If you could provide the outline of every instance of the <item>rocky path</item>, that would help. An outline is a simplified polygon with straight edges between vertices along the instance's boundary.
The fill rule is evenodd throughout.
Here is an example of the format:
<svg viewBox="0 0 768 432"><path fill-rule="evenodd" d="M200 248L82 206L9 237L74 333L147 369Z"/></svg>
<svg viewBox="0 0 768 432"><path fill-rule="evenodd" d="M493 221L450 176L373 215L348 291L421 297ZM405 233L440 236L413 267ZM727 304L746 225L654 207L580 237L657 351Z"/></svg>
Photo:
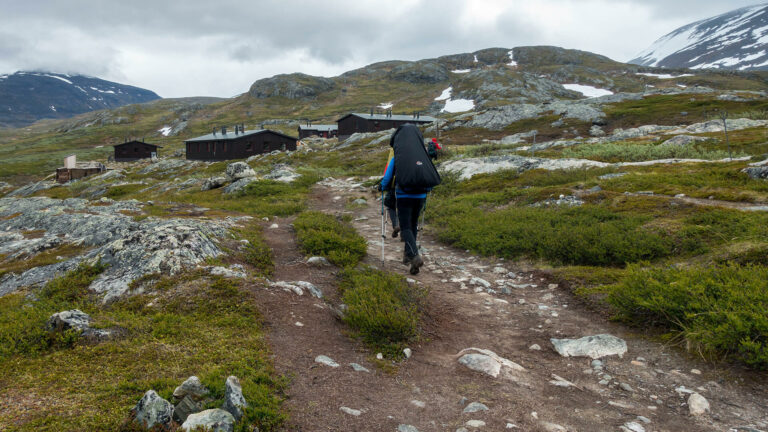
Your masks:
<svg viewBox="0 0 768 432"><path fill-rule="evenodd" d="M393 374L374 366L373 354L345 335L345 326L335 318L328 305L338 304L335 292L335 268L309 266L297 249L289 220L279 219L266 223L265 237L275 252L276 272L274 281L308 281L325 293L322 301L306 291L301 295L276 286L265 293L264 316L278 371L292 377L287 393L290 418L286 431L501 431L693 431L764 430L768 428L768 387L764 376L728 368L718 368L684 356L679 351L632 335L628 330L586 310L572 296L539 271L519 267L516 263L480 258L438 243L427 234L422 237L426 266L411 282L429 286L430 292L424 339L411 347L414 355L401 363ZM374 197L352 183L337 181L317 188L313 197L312 207L332 214L353 213L355 229L369 241L367 264L380 267L380 206ZM621 357L614 355L595 361L588 357L563 357L554 350L551 338L577 338L607 333L625 340L629 350ZM405 275L408 268L399 263L402 247L398 240L387 236L384 269ZM710 411L693 416L688 402L694 392L707 400ZM351 212L344 208L348 198L368 195L367 207ZM488 370L497 377L464 366ZM358 372L350 363L367 368ZM472 347L487 351L461 351Z"/></svg>

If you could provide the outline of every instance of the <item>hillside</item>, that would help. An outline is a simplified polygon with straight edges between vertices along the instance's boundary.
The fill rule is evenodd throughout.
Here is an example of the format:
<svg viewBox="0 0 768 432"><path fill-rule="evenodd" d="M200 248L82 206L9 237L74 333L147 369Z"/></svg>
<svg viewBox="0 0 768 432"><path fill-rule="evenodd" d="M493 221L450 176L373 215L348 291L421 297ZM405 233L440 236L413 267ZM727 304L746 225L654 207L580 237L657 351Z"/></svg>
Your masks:
<svg viewBox="0 0 768 432"><path fill-rule="evenodd" d="M141 103L159 99L158 95L151 91L87 76L42 72L20 71L10 75L0 75L0 127L18 127L30 124L42 119L60 119L91 111L116 108L124 105Z"/></svg>
<svg viewBox="0 0 768 432"><path fill-rule="evenodd" d="M740 70L768 70L768 54L764 48L768 37L768 5L758 5L739 9L689 24L673 31L659 39L629 62L646 66L673 68Z"/></svg>
<svg viewBox="0 0 768 432"><path fill-rule="evenodd" d="M767 430L768 306L768 97L765 72L673 70L623 64L586 52L550 47L494 48L414 62L385 61L329 78L290 73L257 81L238 98L158 100L0 131L0 398L0 429L13 431L148 430L139 423L148 420L177 431L190 413L208 425L215 414L234 431L358 430L412 432L436 430L614 431ZM365 111L390 102L395 113L432 113L440 122L423 128L424 137L438 136L444 148L437 162L444 182L430 193L419 237L425 267L415 276L401 263L403 246L387 221L382 238L380 194L372 189L386 161L390 131L353 135L346 140L309 138L293 152L276 151L237 161L187 161L183 155L183 140L222 126L270 127L293 135L302 119L329 122L348 111ZM159 160L108 164L108 173L60 185L44 179L67 153L106 162L110 144L135 136L162 145ZM452 100L472 101L471 110L444 111Z"/></svg>

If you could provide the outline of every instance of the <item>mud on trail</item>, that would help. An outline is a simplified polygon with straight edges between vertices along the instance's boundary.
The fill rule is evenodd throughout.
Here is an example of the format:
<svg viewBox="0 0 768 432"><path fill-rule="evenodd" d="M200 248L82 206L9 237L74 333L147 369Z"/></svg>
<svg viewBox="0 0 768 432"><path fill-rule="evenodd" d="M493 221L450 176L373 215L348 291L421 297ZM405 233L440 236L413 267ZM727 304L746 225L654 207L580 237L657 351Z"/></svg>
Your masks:
<svg viewBox="0 0 768 432"><path fill-rule="evenodd" d="M403 243L386 235L385 262L381 264L380 204L375 196L355 184L338 181L329 186L317 186L311 198L311 208L331 214L351 214L356 230L369 241L369 254L363 263L411 278L413 282L430 288L422 341L412 345L413 357L398 364L394 373L386 373L372 362L375 354L347 335L348 330L328 306L340 304L336 291L338 269L334 267L311 267L298 249L290 218L275 218L265 225L264 237L274 252L275 281L309 281L324 292L323 300L274 288L263 291L262 311L276 369L290 378L286 404L290 416L285 431L395 431L408 424L420 431L486 430L551 431L727 431L742 427L765 429L768 422L768 387L764 376L725 367L715 368L676 350L631 334L629 330L589 311L568 292L552 282L545 273L507 261L481 258L436 242L427 231L420 238L426 265L416 277L407 274L408 267L400 263ZM602 358L602 368L594 366L590 357L562 357L554 350L549 338L574 338L607 333L627 340L628 352L621 358L614 356ZM525 368L513 377L494 377L470 370L458 362L458 352L471 347L489 350ZM691 417L686 402L692 391L703 395L711 404L711 413ZM351 212L345 206L350 198L366 197L367 205ZM473 402L481 402L489 409L465 414L464 409ZM339 366L334 368L314 361L320 355L331 357ZM363 365L369 372L354 370L349 363ZM484 282L500 293L489 294ZM266 228L274 222L278 228Z"/></svg>

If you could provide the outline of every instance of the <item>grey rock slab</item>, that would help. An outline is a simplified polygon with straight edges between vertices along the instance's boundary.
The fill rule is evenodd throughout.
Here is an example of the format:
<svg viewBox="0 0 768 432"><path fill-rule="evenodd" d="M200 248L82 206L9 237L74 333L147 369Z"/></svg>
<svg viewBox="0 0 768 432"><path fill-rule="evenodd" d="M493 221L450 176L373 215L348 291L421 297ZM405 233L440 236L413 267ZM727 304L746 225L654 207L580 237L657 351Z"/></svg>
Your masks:
<svg viewBox="0 0 768 432"><path fill-rule="evenodd" d="M188 417L188 416L197 412L201 411L201 405L189 396L185 396L179 403L175 405L174 410L174 414L173 419L179 423L183 423Z"/></svg>
<svg viewBox="0 0 768 432"><path fill-rule="evenodd" d="M566 428L558 424L553 423L544 421L543 421L539 423L543 430L547 432L567 432Z"/></svg>
<svg viewBox="0 0 768 432"><path fill-rule="evenodd" d="M227 183L227 178L223 176L218 176L214 177L211 177L205 180L201 186L201 191L205 191L222 187Z"/></svg>
<svg viewBox="0 0 768 432"><path fill-rule="evenodd" d="M417 428L411 425L403 424L399 424L398 427L397 432L419 432Z"/></svg>
<svg viewBox="0 0 768 432"><path fill-rule="evenodd" d="M172 422L174 408L172 404L159 396L154 390L148 390L134 408L134 417L136 422L149 429L156 425L160 425L165 428L169 428Z"/></svg>
<svg viewBox="0 0 768 432"><path fill-rule="evenodd" d="M233 432L235 421L234 417L227 411L220 409L209 409L201 412L189 415L184 423L181 425L181 429L186 432L194 431L199 428L203 428L212 432Z"/></svg>
<svg viewBox="0 0 768 432"><path fill-rule="evenodd" d="M233 266L229 268L218 266L210 267L209 271L211 275L224 277L227 278L235 278L244 279L248 276L241 265L239 268Z"/></svg>
<svg viewBox="0 0 768 432"><path fill-rule="evenodd" d="M177 399L182 399L188 396L194 400L199 401L205 398L209 394L209 390L204 386L197 376L191 376L173 391L173 397Z"/></svg>
<svg viewBox="0 0 768 432"><path fill-rule="evenodd" d="M622 432L644 432L646 431L644 425L643 427L640 423L634 422L627 422L620 428L622 428Z"/></svg>
<svg viewBox="0 0 768 432"><path fill-rule="evenodd" d="M50 331L64 331L72 329L79 330L85 330L89 328L89 324L91 319L89 315L77 309L64 311L53 314L48 320L45 327Z"/></svg>
<svg viewBox="0 0 768 432"><path fill-rule="evenodd" d="M240 383L237 377L233 376L229 376L226 381L225 386L225 396L224 403L221 408L228 412L238 421L242 418L245 409L248 405L243 395Z"/></svg>
<svg viewBox="0 0 768 432"><path fill-rule="evenodd" d="M484 421L480 420L470 420L465 423L466 427L475 428L480 428L485 426L486 424Z"/></svg>
<svg viewBox="0 0 768 432"><path fill-rule="evenodd" d="M324 355L319 355L315 358L314 362L322 364L331 367L335 368L339 367L339 364L329 357Z"/></svg>
<svg viewBox="0 0 768 432"><path fill-rule="evenodd" d="M489 409L487 406L479 402L472 402L464 408L463 413L473 413L481 411L488 411Z"/></svg>
<svg viewBox="0 0 768 432"><path fill-rule="evenodd" d="M231 194L239 192L244 190L247 185L258 180L254 177L246 177L235 181L229 185L223 188L223 192L226 194Z"/></svg>
<svg viewBox="0 0 768 432"><path fill-rule="evenodd" d="M615 355L623 357L627 350L627 345L625 341L612 335L604 334L599 335L583 337L579 339L558 339L554 338L550 339L556 351L563 357L589 357L593 359L597 359L608 356Z"/></svg>
<svg viewBox="0 0 768 432"><path fill-rule="evenodd" d="M271 171L262 178L267 179L285 183L290 183L301 177L293 168L285 164L276 164Z"/></svg>

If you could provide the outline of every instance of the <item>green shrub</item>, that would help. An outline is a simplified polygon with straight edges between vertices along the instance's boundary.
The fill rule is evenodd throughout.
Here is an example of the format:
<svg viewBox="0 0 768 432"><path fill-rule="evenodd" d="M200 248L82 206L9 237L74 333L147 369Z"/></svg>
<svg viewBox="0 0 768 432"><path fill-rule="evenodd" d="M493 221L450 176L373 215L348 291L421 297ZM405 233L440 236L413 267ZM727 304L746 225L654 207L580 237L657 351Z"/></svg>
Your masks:
<svg viewBox="0 0 768 432"><path fill-rule="evenodd" d="M512 207L495 211L487 211L468 201L457 200L449 203L437 203L431 208L428 219L441 221L434 225L439 237L462 248L469 249L484 255L494 255L510 259L525 256L547 259L558 264L585 265L618 265L668 256L676 249L671 237L641 227L647 218L636 216L624 216L600 207L588 205L570 209L548 208Z"/></svg>
<svg viewBox="0 0 768 432"><path fill-rule="evenodd" d="M294 227L296 231L299 244L306 255L317 255L325 257L334 264L341 267L355 265L366 256L367 244L364 238L357 233L354 228L330 215L315 211L308 211L299 215L294 222Z"/></svg>
<svg viewBox="0 0 768 432"><path fill-rule="evenodd" d="M708 150L700 149L694 146L685 146L658 144L643 144L602 142L602 143L584 144L576 147L563 150L563 156L570 158L584 158L610 162L633 161L642 161L673 158L698 159L715 160L729 158L728 152L720 150ZM744 155L740 153L732 155L736 158Z"/></svg>
<svg viewBox="0 0 768 432"><path fill-rule="evenodd" d="M253 224L245 228L237 231L238 236L248 242L243 248L241 252L241 256L244 261L252 266L256 269L258 275L269 277L273 274L274 270L273 254L271 249L264 241L262 235L262 231L259 225Z"/></svg>
<svg viewBox="0 0 768 432"><path fill-rule="evenodd" d="M768 267L752 265L729 264L724 266L688 268L660 268L644 269L638 265L630 267L625 278L618 284L610 288L607 299L618 311L618 318L637 325L662 327L685 340L690 347L705 355L724 354L740 360L753 367L764 369L768 368L768 316L765 312L768 308Z"/></svg>
<svg viewBox="0 0 768 432"><path fill-rule="evenodd" d="M344 314L344 320L366 344L390 357L396 358L400 356L405 343L415 340L419 334L419 323L426 290L409 284L400 276L386 273L366 266L364 269L347 269L342 273L340 286L341 298L347 309Z"/></svg>
<svg viewBox="0 0 768 432"><path fill-rule="evenodd" d="M46 321L53 313L77 308L88 311L88 285L106 268L100 264L92 266L82 265L65 275L49 282L38 294L37 300L31 300L21 292L0 297L0 360L18 354L33 355L44 351L53 346L70 346L74 340L74 335L70 333L58 334L51 334L45 330Z"/></svg>

